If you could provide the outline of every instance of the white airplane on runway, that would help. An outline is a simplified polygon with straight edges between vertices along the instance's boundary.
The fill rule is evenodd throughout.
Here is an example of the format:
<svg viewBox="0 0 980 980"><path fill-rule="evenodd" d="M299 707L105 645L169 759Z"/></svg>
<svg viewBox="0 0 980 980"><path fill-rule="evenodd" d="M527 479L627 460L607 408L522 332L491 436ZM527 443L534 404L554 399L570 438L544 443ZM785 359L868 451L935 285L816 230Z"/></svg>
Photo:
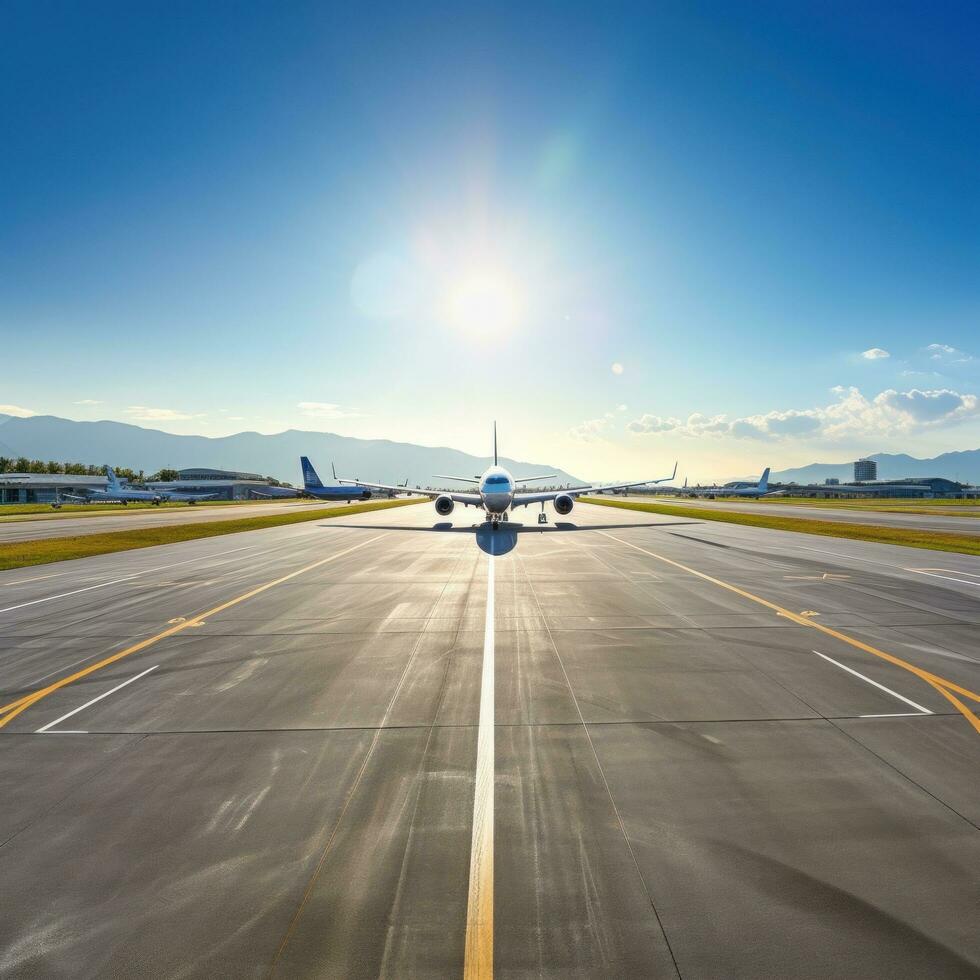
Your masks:
<svg viewBox="0 0 980 980"><path fill-rule="evenodd" d="M456 503L479 508L485 511L494 531L510 510L536 503L542 504L538 522L545 523L544 503L552 502L557 513L564 516L570 513L578 496L665 482L674 478L677 467L676 461L673 473L667 477L606 485L598 485L539 492L518 492L517 485L552 478L554 473L515 479L498 461L496 426L494 422L494 464L476 478L440 475L436 477L477 485L475 493L462 493L433 490L412 490L407 492L423 494L433 499L436 512L442 517L450 516ZM338 478L334 469L334 477L339 483L389 491L406 492L406 487L393 486L363 481Z"/></svg>
<svg viewBox="0 0 980 980"><path fill-rule="evenodd" d="M770 468L766 467L757 485L753 486L747 486L743 484L729 485L721 487L707 487L687 488L687 492L692 496L702 496L711 499L721 496L754 497L763 497L769 493L768 484Z"/></svg>
<svg viewBox="0 0 980 980"><path fill-rule="evenodd" d="M117 502L125 505L131 502L147 502L158 506L165 497L163 493L146 490L135 490L121 484L113 468L107 465L107 486L105 490L95 490L84 488L75 493L60 493L56 506L62 498L83 503L98 502Z"/></svg>

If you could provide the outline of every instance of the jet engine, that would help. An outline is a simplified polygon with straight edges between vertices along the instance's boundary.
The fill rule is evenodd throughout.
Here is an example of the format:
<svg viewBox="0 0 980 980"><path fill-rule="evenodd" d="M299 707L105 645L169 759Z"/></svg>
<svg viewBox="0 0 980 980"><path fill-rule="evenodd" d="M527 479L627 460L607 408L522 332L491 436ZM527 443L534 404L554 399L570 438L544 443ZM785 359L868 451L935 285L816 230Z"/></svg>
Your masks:
<svg viewBox="0 0 980 980"><path fill-rule="evenodd" d="M448 516L454 511L454 500L449 496L444 494L437 497L434 504L436 512L441 516Z"/></svg>
<svg viewBox="0 0 980 980"><path fill-rule="evenodd" d="M556 512L560 515L564 516L569 514L573 510L574 500L569 494L561 494L554 499L554 507Z"/></svg>

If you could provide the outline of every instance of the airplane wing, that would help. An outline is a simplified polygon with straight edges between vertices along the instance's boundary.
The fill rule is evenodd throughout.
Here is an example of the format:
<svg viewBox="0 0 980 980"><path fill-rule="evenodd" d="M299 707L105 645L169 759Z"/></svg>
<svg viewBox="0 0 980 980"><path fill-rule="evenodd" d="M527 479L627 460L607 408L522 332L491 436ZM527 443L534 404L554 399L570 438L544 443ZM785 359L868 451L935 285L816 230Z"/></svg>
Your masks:
<svg viewBox="0 0 980 980"><path fill-rule="evenodd" d="M437 474L433 476L436 479L443 479L473 484L479 484L479 478L472 478L448 475L441 474Z"/></svg>
<svg viewBox="0 0 980 980"><path fill-rule="evenodd" d="M448 496L455 502L478 506L482 506L482 498L477 494L472 494L430 490L414 489L396 485L388 485L357 480L346 479L335 477L340 484L358 486L373 489L392 491L398 493L417 494L426 496L433 499L443 495Z"/></svg>
<svg viewBox="0 0 980 980"><path fill-rule="evenodd" d="M533 503L550 501L561 495L573 497L598 493L606 491L625 489L670 481L676 476L677 464L676 461L673 472L670 476L660 478L605 485L597 485L537 493L519 493L514 495L513 506L523 506Z"/></svg>
<svg viewBox="0 0 980 980"><path fill-rule="evenodd" d="M514 483L526 483L540 480L556 478L558 474L545 474L541 475L533 476L525 478L514 478Z"/></svg>

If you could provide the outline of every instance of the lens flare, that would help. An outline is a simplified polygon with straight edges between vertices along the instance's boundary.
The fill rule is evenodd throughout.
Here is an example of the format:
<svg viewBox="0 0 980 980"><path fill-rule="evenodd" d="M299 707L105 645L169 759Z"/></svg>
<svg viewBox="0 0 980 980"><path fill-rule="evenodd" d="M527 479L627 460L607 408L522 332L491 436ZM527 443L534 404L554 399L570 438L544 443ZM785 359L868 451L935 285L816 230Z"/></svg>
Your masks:
<svg viewBox="0 0 980 980"><path fill-rule="evenodd" d="M459 329L474 332L509 330L513 328L520 318L521 304L517 289L505 276L491 272L474 272L464 276L449 294L447 308L449 321Z"/></svg>

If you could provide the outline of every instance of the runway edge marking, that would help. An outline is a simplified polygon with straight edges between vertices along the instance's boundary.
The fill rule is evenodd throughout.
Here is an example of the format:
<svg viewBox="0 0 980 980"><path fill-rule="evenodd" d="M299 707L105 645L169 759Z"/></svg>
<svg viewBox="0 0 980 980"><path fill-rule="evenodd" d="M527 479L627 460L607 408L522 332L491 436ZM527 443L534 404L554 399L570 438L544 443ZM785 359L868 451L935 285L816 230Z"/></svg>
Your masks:
<svg viewBox="0 0 980 980"><path fill-rule="evenodd" d="M800 625L815 629L855 648L871 654L909 671L930 685L954 705L980 735L980 719L953 692L980 703L980 695L947 679L918 667L902 659L824 625L810 618L802 616L752 593L671 559L605 532L597 529L596 533L640 552L766 607Z"/></svg>
<svg viewBox="0 0 980 980"><path fill-rule="evenodd" d="M495 561L491 553L488 563L487 599L480 700L467 911L463 980L493 980L494 853L494 815L495 737L494 700L495 660L494 653Z"/></svg>
<svg viewBox="0 0 980 980"><path fill-rule="evenodd" d="M65 677L46 687L30 693L15 701L0 707L0 728L5 726L21 713L52 693L107 666L150 647L163 640L184 630L198 625L210 618L273 587L362 548L382 538L382 533L365 541L324 558L255 588L204 612L200 613L153 636L130 646L83 669Z"/></svg>

